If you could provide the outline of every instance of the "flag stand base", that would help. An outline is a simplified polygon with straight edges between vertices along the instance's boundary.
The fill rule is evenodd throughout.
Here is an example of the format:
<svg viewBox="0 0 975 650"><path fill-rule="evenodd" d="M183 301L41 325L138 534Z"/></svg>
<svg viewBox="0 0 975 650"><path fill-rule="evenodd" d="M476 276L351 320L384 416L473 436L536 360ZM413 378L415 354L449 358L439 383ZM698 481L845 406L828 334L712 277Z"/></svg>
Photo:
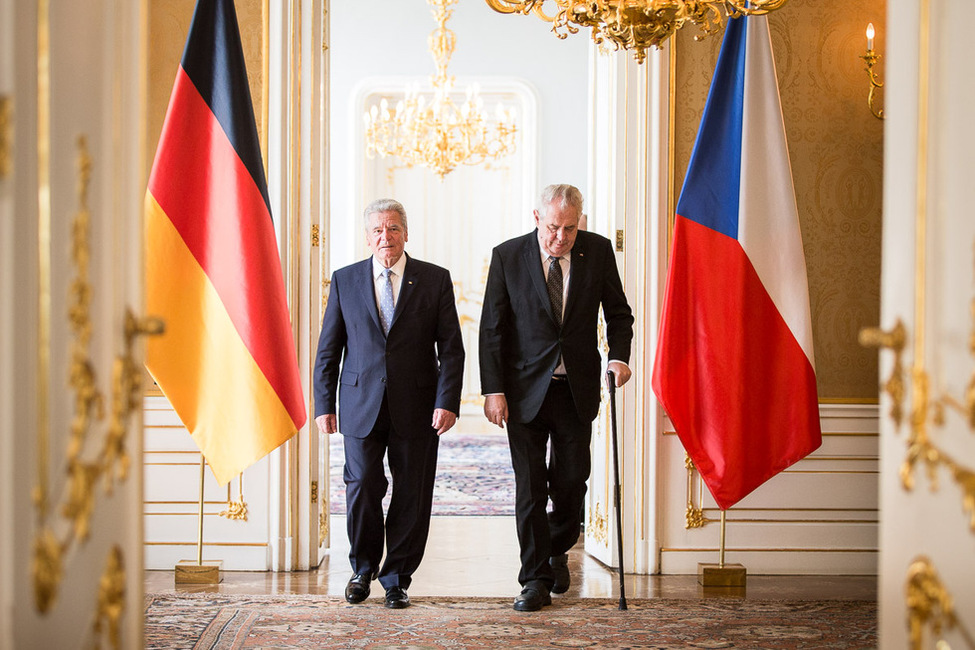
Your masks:
<svg viewBox="0 0 975 650"><path fill-rule="evenodd" d="M219 584L222 580L220 574L222 567L222 561L211 561L201 564L191 560L183 560L176 564L174 573L176 584L195 584L212 585Z"/></svg>
<svg viewBox="0 0 975 650"><path fill-rule="evenodd" d="M726 564L722 566L718 564L708 563L698 563L698 583L705 587L746 587L746 568L740 564Z"/></svg>

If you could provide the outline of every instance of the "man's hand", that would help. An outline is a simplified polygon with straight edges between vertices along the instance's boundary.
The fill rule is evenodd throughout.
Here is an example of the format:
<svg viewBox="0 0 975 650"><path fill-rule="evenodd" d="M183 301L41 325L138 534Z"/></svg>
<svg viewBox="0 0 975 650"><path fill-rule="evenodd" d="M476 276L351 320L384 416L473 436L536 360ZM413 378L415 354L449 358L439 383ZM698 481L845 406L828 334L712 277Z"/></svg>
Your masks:
<svg viewBox="0 0 975 650"><path fill-rule="evenodd" d="M487 419L498 426L504 428L506 422L508 421L509 415L507 403L504 394L485 395L484 409L484 413Z"/></svg>
<svg viewBox="0 0 975 650"><path fill-rule="evenodd" d="M437 435L439 436L443 434L453 427L457 419L457 415L445 409L438 408L435 409L433 414L432 425L437 431Z"/></svg>
<svg viewBox="0 0 975 650"><path fill-rule="evenodd" d="M326 434L332 434L337 432L337 419L335 414L324 414L316 417L316 422L321 433Z"/></svg>
<svg viewBox="0 0 975 650"><path fill-rule="evenodd" d="M614 373L616 387L620 387L626 383L631 377L631 371L627 365L617 361L610 361L607 370Z"/></svg>

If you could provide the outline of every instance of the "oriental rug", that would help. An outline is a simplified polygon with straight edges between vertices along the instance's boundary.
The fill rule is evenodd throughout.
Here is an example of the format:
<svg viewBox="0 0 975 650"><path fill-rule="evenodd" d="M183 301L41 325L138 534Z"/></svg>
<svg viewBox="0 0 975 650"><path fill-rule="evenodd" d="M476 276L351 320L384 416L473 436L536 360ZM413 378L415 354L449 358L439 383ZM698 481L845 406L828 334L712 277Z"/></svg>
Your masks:
<svg viewBox="0 0 975 650"><path fill-rule="evenodd" d="M507 439L503 433L481 434L465 434L450 432L444 434L440 441L432 515L438 516L474 515L479 516L514 516L514 477L511 465ZM329 437L330 471L330 514L345 515L346 509L343 476L344 455L343 436L337 434ZM389 497L388 490L384 505L388 507Z"/></svg>
<svg viewBox="0 0 975 650"><path fill-rule="evenodd" d="M630 601L627 611L619 611L616 600L555 598L553 605L535 613L514 612L509 599L418 597L407 610L387 610L378 597L359 605L350 605L338 597L301 595L243 596L216 594L148 594L145 598L145 648L156 649L223 650L285 648L445 649L454 648L637 648L770 649L875 648L877 644L877 616L875 601L770 601L724 598L694 600L656 599Z"/></svg>

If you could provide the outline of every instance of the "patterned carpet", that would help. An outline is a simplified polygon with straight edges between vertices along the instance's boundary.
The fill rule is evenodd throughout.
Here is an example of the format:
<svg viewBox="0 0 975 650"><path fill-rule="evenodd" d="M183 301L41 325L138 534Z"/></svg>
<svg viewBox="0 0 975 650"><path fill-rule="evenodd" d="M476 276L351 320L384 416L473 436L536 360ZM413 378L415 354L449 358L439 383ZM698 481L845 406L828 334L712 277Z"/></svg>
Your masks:
<svg viewBox="0 0 975 650"><path fill-rule="evenodd" d="M440 441L433 507L432 515L460 515L505 516L514 514L514 480L506 436L500 433L482 434L466 434L447 432ZM339 515L346 514L345 487L342 477L344 460L343 436L334 434L330 438L330 513ZM388 506L389 492L383 504Z"/></svg>
<svg viewBox="0 0 975 650"><path fill-rule="evenodd" d="M782 650L836 648L875 648L877 644L876 603L863 601L763 601L736 599L673 600L659 599L630 601L628 611L618 611L616 600L555 598L555 604L539 613L513 612L510 599L420 597L406 610L387 610L376 597L362 605L353 606L336 597L296 595L282 596L236 596L212 594L147 595L145 601L145 648L171 650L185 648L228 650L267 648L367 648L372 650L400 648L564 648L695 648L714 649L725 648Z"/></svg>

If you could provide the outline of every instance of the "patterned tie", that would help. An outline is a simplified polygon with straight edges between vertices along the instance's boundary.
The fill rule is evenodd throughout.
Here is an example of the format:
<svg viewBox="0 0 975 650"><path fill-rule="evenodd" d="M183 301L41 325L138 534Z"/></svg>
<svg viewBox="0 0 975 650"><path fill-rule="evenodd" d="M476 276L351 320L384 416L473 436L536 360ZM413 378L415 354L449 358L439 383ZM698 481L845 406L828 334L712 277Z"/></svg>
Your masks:
<svg viewBox="0 0 975 650"><path fill-rule="evenodd" d="M384 281L380 294L380 316L384 334L388 334L389 329L394 313L394 304L391 278L392 272L390 269L384 269L382 274Z"/></svg>
<svg viewBox="0 0 975 650"><path fill-rule="evenodd" d="M562 324L563 288L563 279L562 270L560 264L560 258L549 256L550 266L547 281L547 287L552 309L557 324L560 328Z"/></svg>

